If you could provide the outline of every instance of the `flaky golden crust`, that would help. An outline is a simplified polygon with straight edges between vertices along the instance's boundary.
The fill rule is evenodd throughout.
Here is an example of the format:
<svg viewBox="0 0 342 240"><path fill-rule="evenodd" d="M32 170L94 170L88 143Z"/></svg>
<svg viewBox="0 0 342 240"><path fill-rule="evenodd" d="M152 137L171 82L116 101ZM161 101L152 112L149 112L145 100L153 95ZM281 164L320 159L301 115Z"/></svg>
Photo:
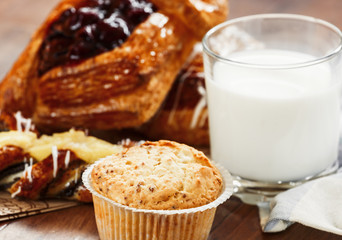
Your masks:
<svg viewBox="0 0 342 240"><path fill-rule="evenodd" d="M118 147L121 151L121 147L90 136L85 136L83 132L73 130L63 133L57 133L52 136L43 135L38 139L39 133L31 132L31 128L26 126L27 119L17 116L15 117L1 112L0 120L5 121L6 131L0 133L0 188L11 193L13 197L17 197L31 199L54 198L59 198L87 202L92 202L92 195L83 185L81 179L82 173L90 163L100 158L116 152L115 148ZM133 146L138 143L125 140L123 146ZM52 150L50 143L56 147L56 152ZM17 126L24 123L20 131Z"/></svg>
<svg viewBox="0 0 342 240"><path fill-rule="evenodd" d="M35 103L36 97L38 72L36 71L38 67L38 57L37 53L39 49L43 39L42 37L51 22L58 17L61 12L71 7L75 4L76 0L64 0L53 9L48 18L33 35L29 44L24 50L0 84L0 110L10 113L13 113L20 110L26 117L31 117L35 109Z"/></svg>
<svg viewBox="0 0 342 240"><path fill-rule="evenodd" d="M77 158L75 154L70 150L70 161L66 167L65 162L65 155L67 151L59 151L56 168L58 175L54 177L53 173L54 169L52 157L51 155L42 161L38 162L35 161L30 163L31 156L23 151L20 147L12 146L4 146L0 148L0 178L3 178L4 170L21 163L31 167L30 168L23 170L21 178L15 180L14 182L3 183L5 187L7 184L11 184L7 190L11 193L13 197L17 197L30 199L53 198L60 198L74 200L82 202L91 202L92 200L90 192L82 185L80 177L88 164Z"/></svg>
<svg viewBox="0 0 342 240"><path fill-rule="evenodd" d="M39 59L38 53L48 27L63 11L73 6L80 4L81 0L63 0L51 13L47 19L33 36L29 44L0 85L0 108L8 112L22 111L24 116L33 118L34 122L40 127L57 128L82 127L102 129L133 127L139 126L151 118L160 106L171 86L177 73L185 61L190 52L195 41L201 37L207 29L225 19L227 12L226 0L211 0L205 3L200 0L184 1L152 1L158 6L158 12L152 14L148 19L138 26L124 43L111 51L98 55L73 66L60 66L52 69L40 77L38 73Z"/></svg>
<svg viewBox="0 0 342 240"><path fill-rule="evenodd" d="M218 24L226 20L228 13L228 0L177 0L167 1L155 0L151 0L155 5L167 13L173 15L177 15L182 21L198 38L199 41L209 29Z"/></svg>
<svg viewBox="0 0 342 240"><path fill-rule="evenodd" d="M23 177L22 177L10 187L9 192L12 194L17 193L16 196L31 199L39 199L43 190L53 181L56 176L52 175L54 174L53 157L49 155L49 157L33 165L30 174L31 178L28 177L28 173L26 172ZM66 151L60 151L57 162L57 167L55 168L59 170L63 170L66 168L64 160ZM78 160L74 154L75 153L71 153L70 160L71 165L73 161Z"/></svg>
<svg viewBox="0 0 342 240"><path fill-rule="evenodd" d="M39 125L50 125L55 124L61 127L67 127L76 126L102 129L132 127L140 125L148 120L157 110L170 88L178 70L187 57L191 50L193 39L181 25L177 27L177 19L172 19L159 13L151 14L149 19L138 27L122 46L88 60L75 67L62 67L56 68L44 75L39 82L37 98L37 107L33 119ZM64 90L55 93L56 87ZM156 25L165 22L163 27ZM69 87L74 85L78 88ZM58 76L62 71L63 75ZM166 35L163 35L164 30Z"/></svg>
<svg viewBox="0 0 342 240"><path fill-rule="evenodd" d="M23 151L20 147L9 145L8 146L2 147L0 149L0 171L2 171L7 168L14 165L19 163L24 162L25 157L27 157L29 156L25 153Z"/></svg>
<svg viewBox="0 0 342 240"><path fill-rule="evenodd" d="M160 110L157 113L149 122L140 128L143 133L151 139L168 139L180 142L194 146L209 146L208 110L206 101L205 92L206 91L204 78L203 59L202 52L198 43L189 59L180 72L172 88Z"/></svg>

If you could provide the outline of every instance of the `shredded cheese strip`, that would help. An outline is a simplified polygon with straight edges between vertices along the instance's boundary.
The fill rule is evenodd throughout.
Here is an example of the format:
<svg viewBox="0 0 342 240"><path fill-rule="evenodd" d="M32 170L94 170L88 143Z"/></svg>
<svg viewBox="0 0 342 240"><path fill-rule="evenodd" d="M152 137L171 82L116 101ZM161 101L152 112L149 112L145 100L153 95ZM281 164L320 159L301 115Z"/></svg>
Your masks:
<svg viewBox="0 0 342 240"><path fill-rule="evenodd" d="M28 132L30 130L31 126L31 122L32 120L31 119L27 119L26 122L25 126L25 130L23 131Z"/></svg>
<svg viewBox="0 0 342 240"><path fill-rule="evenodd" d="M11 194L11 198L13 198L18 195L21 191L21 186L19 186L17 190L16 192L15 190L15 192Z"/></svg>
<svg viewBox="0 0 342 240"><path fill-rule="evenodd" d="M52 146L52 151L53 167L53 177L55 178L57 176L58 164L58 151L57 146Z"/></svg>
<svg viewBox="0 0 342 240"><path fill-rule="evenodd" d="M16 123L17 131L22 132L22 125L21 127L22 119L23 119L20 111L18 111L14 116L16 119Z"/></svg>
<svg viewBox="0 0 342 240"><path fill-rule="evenodd" d="M70 152L69 149L66 153L64 163L66 168L68 168L70 160Z"/></svg>
<svg viewBox="0 0 342 240"><path fill-rule="evenodd" d="M23 174L23 176L27 178L31 184L32 182L32 172L33 160L34 159L30 158L30 162L29 164L25 164L25 168ZM26 159L25 157L24 160Z"/></svg>
<svg viewBox="0 0 342 240"><path fill-rule="evenodd" d="M75 173L74 182L76 184L78 180L78 168Z"/></svg>
<svg viewBox="0 0 342 240"><path fill-rule="evenodd" d="M16 123L17 131L21 132L23 131L22 126L23 123L25 126L24 132L28 132L34 128L32 124L32 120L29 118L24 118L21 113L20 111L19 111L15 113L14 116L16 120Z"/></svg>
<svg viewBox="0 0 342 240"><path fill-rule="evenodd" d="M197 125L198 124L200 115L203 109L207 106L206 95L206 91L204 87L202 86L198 86L198 91L201 96L201 98L197 105L196 105L193 116L190 126L191 129L194 129ZM199 122L204 122L203 120Z"/></svg>

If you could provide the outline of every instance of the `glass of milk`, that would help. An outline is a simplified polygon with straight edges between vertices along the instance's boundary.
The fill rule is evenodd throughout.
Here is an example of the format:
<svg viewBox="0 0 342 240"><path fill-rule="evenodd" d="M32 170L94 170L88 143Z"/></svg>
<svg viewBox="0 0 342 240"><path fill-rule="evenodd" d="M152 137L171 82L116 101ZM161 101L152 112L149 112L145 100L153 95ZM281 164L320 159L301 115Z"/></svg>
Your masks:
<svg viewBox="0 0 342 240"><path fill-rule="evenodd" d="M244 17L228 21L217 26L210 30L203 39L205 73L209 114L211 153L212 159L224 165L235 177L238 190L252 194L263 192L264 196L295 185L316 177L334 172L338 166L338 150L340 131L340 100L342 74L341 53L342 34L338 28L327 22L310 17L288 14L264 14Z"/></svg>

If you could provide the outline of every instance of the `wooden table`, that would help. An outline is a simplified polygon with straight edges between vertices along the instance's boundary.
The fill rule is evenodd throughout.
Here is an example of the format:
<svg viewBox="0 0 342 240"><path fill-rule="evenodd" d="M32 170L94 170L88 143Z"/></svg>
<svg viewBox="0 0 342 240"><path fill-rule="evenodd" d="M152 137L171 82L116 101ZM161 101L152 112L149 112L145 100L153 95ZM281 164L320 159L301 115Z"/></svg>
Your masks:
<svg viewBox="0 0 342 240"><path fill-rule="evenodd" d="M37 239L41 240L46 239L98 239L92 204L88 204L62 210L0 223L0 239ZM58 0L0 0L0 79L7 72L28 41L30 36ZM282 233L270 234L262 234L259 224L258 211L256 207L241 203L237 198L234 197L218 208L210 237L211 240L235 239L297 239L342 239L342 237L303 226L299 224L295 224ZM342 28L342 0L336 0L239 0L230 0L230 18L259 13L280 12L301 14L308 15L324 19Z"/></svg>

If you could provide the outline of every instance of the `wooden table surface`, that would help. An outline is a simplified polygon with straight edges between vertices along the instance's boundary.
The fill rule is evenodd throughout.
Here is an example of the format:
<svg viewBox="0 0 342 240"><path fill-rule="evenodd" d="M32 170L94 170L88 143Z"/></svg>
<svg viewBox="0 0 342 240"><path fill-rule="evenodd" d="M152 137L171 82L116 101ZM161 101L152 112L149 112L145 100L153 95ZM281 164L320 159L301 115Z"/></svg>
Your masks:
<svg viewBox="0 0 342 240"><path fill-rule="evenodd" d="M41 240L46 239L52 240L57 239L98 239L92 204L88 204L62 210L0 223L0 239L37 239ZM0 79L4 76L27 43L32 33L47 15L50 10L59 0L0 0ZM241 203L237 198L233 197L218 208L211 234L209 239L213 240L234 239L297 239L342 239L342 237L307 227L296 223L282 233L270 234L262 233L259 224L258 211L256 207ZM239 0L230 0L230 18L253 14L275 12L292 13L308 15L326 20L342 28L342 0L336 0Z"/></svg>

